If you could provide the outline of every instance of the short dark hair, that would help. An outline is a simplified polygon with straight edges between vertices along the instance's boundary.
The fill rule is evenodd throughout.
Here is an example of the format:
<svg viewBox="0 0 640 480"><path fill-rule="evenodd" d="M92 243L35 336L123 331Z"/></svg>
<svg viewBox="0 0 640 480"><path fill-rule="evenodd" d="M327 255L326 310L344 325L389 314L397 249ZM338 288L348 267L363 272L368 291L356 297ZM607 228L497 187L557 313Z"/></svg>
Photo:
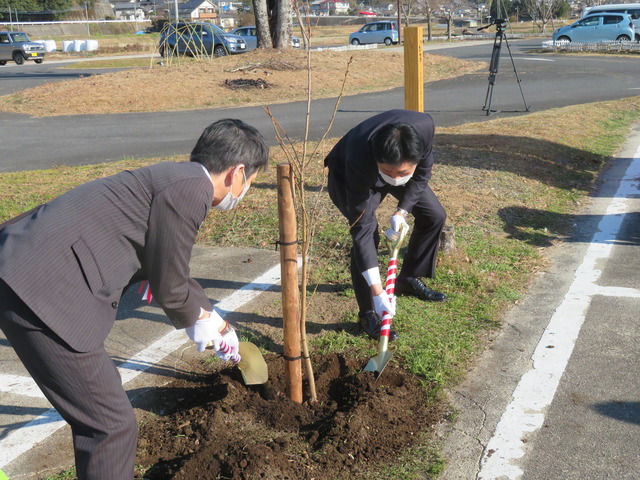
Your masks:
<svg viewBox="0 0 640 480"><path fill-rule="evenodd" d="M414 164L418 163L424 152L424 143L419 133L412 125L399 122L387 124L382 127L372 137L373 156L376 162L391 165L397 165L404 162L409 162Z"/></svg>
<svg viewBox="0 0 640 480"><path fill-rule="evenodd" d="M202 163L208 171L214 174L219 174L236 165L244 164L247 178L267 166L269 150L263 137L257 129L238 119L223 119L213 123L206 128L198 140L191 153L190 161Z"/></svg>

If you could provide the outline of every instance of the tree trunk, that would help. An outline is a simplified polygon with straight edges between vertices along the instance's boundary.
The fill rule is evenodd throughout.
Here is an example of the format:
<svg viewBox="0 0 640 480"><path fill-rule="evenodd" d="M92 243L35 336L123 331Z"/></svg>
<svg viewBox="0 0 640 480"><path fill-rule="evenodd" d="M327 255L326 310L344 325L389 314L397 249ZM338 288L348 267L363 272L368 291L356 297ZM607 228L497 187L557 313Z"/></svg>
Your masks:
<svg viewBox="0 0 640 480"><path fill-rule="evenodd" d="M291 48L291 22L292 0L276 0L276 7L274 10L275 16L276 14L275 30L272 30L273 42L274 47L280 49L286 49Z"/></svg>
<svg viewBox="0 0 640 480"><path fill-rule="evenodd" d="M256 19L257 41L257 48L272 48L272 43L269 25L269 18L267 6L267 0L253 0L255 19Z"/></svg>

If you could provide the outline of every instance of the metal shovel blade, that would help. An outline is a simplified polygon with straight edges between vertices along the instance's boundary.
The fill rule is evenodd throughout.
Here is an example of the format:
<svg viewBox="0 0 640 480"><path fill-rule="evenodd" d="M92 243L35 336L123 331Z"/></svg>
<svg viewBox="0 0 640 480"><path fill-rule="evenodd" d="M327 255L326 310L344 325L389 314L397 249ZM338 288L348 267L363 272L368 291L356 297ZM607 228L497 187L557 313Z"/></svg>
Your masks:
<svg viewBox="0 0 640 480"><path fill-rule="evenodd" d="M239 342L239 352L241 359L237 365L241 372L245 385L254 385L267 383L268 377L268 367L258 347L254 344L250 342Z"/></svg>
<svg viewBox="0 0 640 480"><path fill-rule="evenodd" d="M364 371L369 371L374 373L376 379L380 376L382 372L394 354L396 349L395 346L388 346L384 351L380 351L376 356L370 358L367 364L364 368Z"/></svg>

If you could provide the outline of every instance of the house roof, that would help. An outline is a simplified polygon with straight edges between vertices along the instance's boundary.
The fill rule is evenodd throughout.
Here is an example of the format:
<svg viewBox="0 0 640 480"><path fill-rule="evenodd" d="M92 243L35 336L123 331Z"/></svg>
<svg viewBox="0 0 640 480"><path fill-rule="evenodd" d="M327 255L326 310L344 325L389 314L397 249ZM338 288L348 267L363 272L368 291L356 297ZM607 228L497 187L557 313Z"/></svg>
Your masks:
<svg viewBox="0 0 640 480"><path fill-rule="evenodd" d="M192 11L197 9L205 4L210 8L215 8L215 5L211 2L207 0L189 0L186 2L178 5L179 11Z"/></svg>

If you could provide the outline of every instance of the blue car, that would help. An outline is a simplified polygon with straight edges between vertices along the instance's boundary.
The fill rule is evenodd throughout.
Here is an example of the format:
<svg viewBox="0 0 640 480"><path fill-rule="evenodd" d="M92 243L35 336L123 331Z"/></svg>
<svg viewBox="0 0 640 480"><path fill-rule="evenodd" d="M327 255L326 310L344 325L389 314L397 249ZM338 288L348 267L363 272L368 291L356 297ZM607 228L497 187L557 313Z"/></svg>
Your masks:
<svg viewBox="0 0 640 480"><path fill-rule="evenodd" d="M362 44L368 44L383 43L387 46L398 43L398 31L396 22L388 21L380 21L366 24L356 32L352 33L349 38L349 43L355 46Z"/></svg>
<svg viewBox="0 0 640 480"><path fill-rule="evenodd" d="M634 24L630 15L625 13L597 13L588 15L571 25L559 28L553 32L553 40L557 42L586 42L609 41L628 42L635 38Z"/></svg>
<svg viewBox="0 0 640 480"><path fill-rule="evenodd" d="M246 43L242 37L226 33L219 26L207 23L199 23L181 22L176 24L166 24L160 35L159 44L159 51L162 56L184 55L193 56L213 56L218 57L233 54L243 53L247 51Z"/></svg>
<svg viewBox="0 0 640 480"><path fill-rule="evenodd" d="M244 27L240 27L233 30L229 33L242 37L245 41L247 46L247 51L257 48L257 30L255 26L246 26ZM295 48L300 48L301 44L299 38L292 34L291 39L291 46Z"/></svg>

